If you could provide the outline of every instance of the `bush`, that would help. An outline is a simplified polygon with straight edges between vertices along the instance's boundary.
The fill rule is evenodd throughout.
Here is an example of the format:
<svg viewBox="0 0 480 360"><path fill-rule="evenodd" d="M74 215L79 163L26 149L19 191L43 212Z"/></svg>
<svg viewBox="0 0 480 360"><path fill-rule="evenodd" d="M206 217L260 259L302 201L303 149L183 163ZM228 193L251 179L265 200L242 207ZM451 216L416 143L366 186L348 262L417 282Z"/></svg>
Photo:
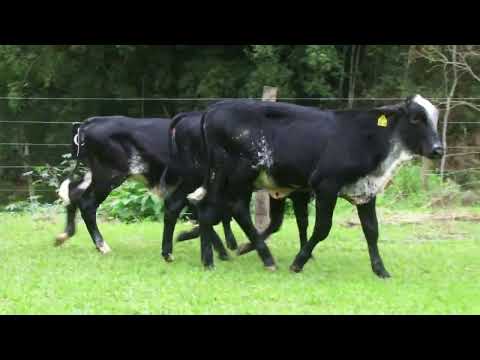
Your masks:
<svg viewBox="0 0 480 360"><path fill-rule="evenodd" d="M158 196L152 193L141 183L137 181L128 181L112 192L107 199L101 206L101 213L111 218L117 219L124 222L134 222L144 220L152 220L156 221L162 219L163 207L163 200L159 199Z"/></svg>

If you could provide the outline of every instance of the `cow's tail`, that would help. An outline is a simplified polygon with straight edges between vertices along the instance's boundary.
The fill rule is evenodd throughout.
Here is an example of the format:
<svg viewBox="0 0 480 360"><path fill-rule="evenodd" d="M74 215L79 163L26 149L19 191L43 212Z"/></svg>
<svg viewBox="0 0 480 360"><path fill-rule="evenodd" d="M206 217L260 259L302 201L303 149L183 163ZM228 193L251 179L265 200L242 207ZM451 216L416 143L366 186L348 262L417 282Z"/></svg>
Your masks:
<svg viewBox="0 0 480 360"><path fill-rule="evenodd" d="M175 166L177 159L178 151L178 147L176 141L176 127L180 121L184 118L185 114L184 113L180 113L173 118L168 130L168 142L169 158L169 163L165 167L165 168L160 179L159 188L160 186L160 191L166 199L170 193L169 189L167 185L167 174L170 168ZM177 184L181 181L179 180Z"/></svg>
<svg viewBox="0 0 480 360"><path fill-rule="evenodd" d="M191 203L196 204L203 200L207 193L208 184L209 182L213 157L209 147L207 134L206 129L206 121L208 110L202 114L200 123L201 139L202 152L205 154L207 161L206 166L204 166L204 176L202 186L197 189L192 193L187 196L187 198Z"/></svg>
<svg viewBox="0 0 480 360"><path fill-rule="evenodd" d="M85 152L85 138L84 127L86 123L74 123L72 127L71 152L72 159L76 160L75 166L68 176L66 180L62 182L57 192L59 197L63 200L65 205L70 204L71 200L71 192L73 188L82 192L90 185L91 181L91 172L87 173L81 182L80 182L74 186L72 186L73 179L80 166L80 163L84 156Z"/></svg>

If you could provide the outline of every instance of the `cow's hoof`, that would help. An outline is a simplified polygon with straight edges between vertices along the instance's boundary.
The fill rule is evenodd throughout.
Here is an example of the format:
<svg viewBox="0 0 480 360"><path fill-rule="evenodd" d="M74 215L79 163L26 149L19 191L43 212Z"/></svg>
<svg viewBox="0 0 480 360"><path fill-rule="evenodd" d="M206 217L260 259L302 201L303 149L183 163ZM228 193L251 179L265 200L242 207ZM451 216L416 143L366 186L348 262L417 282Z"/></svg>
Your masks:
<svg viewBox="0 0 480 360"><path fill-rule="evenodd" d="M290 267L290 271L294 273L298 273L302 272L303 268L295 264L292 264Z"/></svg>
<svg viewBox="0 0 480 360"><path fill-rule="evenodd" d="M227 261L231 260L231 257L227 254L219 254L218 257L221 261Z"/></svg>
<svg viewBox="0 0 480 360"><path fill-rule="evenodd" d="M165 261L168 263L170 263L174 261L174 256L172 254L168 254L163 256Z"/></svg>
<svg viewBox="0 0 480 360"><path fill-rule="evenodd" d="M97 246L97 250L103 255L105 255L111 252L111 248L109 246L106 242L103 242L101 245Z"/></svg>
<svg viewBox="0 0 480 360"><path fill-rule="evenodd" d="M215 266L213 264L211 265L204 265L204 270L207 271L213 271L215 270Z"/></svg>
<svg viewBox="0 0 480 360"><path fill-rule="evenodd" d="M68 233L61 233L56 237L54 245L57 247L62 245L64 244L66 240L68 240L70 236L69 237Z"/></svg>
<svg viewBox="0 0 480 360"><path fill-rule="evenodd" d="M237 256L241 256L251 251L251 247L249 243L244 243L246 244L241 244L238 248L236 254L237 252Z"/></svg>
<svg viewBox="0 0 480 360"><path fill-rule="evenodd" d="M376 270L378 271L374 271L374 272L378 277L382 279L386 279L391 278L391 275L387 272L389 271L383 270Z"/></svg>
<svg viewBox="0 0 480 360"><path fill-rule="evenodd" d="M269 265L271 266L267 266L263 267L266 268L264 269L270 272L276 272L278 269L276 265Z"/></svg>

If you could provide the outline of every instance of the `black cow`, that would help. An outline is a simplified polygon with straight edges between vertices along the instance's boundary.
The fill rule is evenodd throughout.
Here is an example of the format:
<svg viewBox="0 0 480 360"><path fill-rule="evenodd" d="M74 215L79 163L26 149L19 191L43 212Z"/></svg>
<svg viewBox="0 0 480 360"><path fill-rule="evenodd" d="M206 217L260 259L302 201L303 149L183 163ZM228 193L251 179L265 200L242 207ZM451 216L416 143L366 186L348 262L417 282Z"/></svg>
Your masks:
<svg viewBox="0 0 480 360"><path fill-rule="evenodd" d="M96 212L99 206L115 188L119 186L129 177L141 177L152 191L161 197L165 196L159 186L163 179L163 188L172 194L165 199L164 214L164 228L162 246L162 255L168 263L173 260L172 239L176 222L182 209L187 206L186 195L201 184L201 173L192 181L179 178L171 172L167 175L171 178L161 179L169 158L168 131L172 119L153 118L137 119L119 116L89 118L82 124L76 124L73 129L72 153L76 159L85 162L89 170L81 179L74 180L72 177L63 182L59 190L59 196L66 202L67 221L65 232L57 236L56 245L61 245L75 234L75 219L78 208L96 247L103 254L110 252L110 248L101 235L96 222ZM227 216L223 223L228 247L234 250L237 246L235 238L230 228L230 220ZM215 238L214 245L221 259L228 259L228 255L219 238ZM201 113L192 113L188 115L200 122Z"/></svg>
<svg viewBox="0 0 480 360"><path fill-rule="evenodd" d="M188 180L188 184L179 192L181 199L185 201L185 190L189 193L202 183L204 173L208 171L208 159L202 133L201 123L199 117L192 117L190 113L183 113L174 117L170 127L173 140L170 144L170 161L164 175L172 173ZM242 192L240 197L222 203L222 218L225 226L233 216L244 232L248 231L250 235L257 233L253 226L245 226L245 219L250 219L250 206L252 191ZM308 214L308 204L311 198L311 191L299 191L288 195L292 201L298 228L301 246L307 242ZM270 210L271 220L269 226L258 236L265 239L279 230L283 222L285 199L278 199L277 192L270 192ZM201 232L200 226L188 233L183 233L177 238L180 242L198 237ZM244 254L254 249L249 243L239 248L238 255ZM216 242L218 237L212 228L210 235Z"/></svg>
<svg viewBox="0 0 480 360"><path fill-rule="evenodd" d="M200 122L202 113L198 112L181 113L174 118L176 122L182 120L182 129L188 129L190 156L182 160L177 172L170 170L167 177L165 164L169 161L170 153L167 134L172 120L159 118L141 119L116 116L90 118L82 124L76 124L72 131L72 152L77 161L85 162L89 170L83 178L75 180L71 178L62 183L59 192L60 197L66 202L67 218L65 232L57 236L55 245L59 246L75 234L75 219L78 208L96 247L103 255L109 252L110 248L101 235L96 223L96 212L101 203L107 198L111 191L122 184L128 177L141 178L154 193L165 198L163 239L162 244L162 255L168 263L173 260L173 246L172 242L175 225L182 210L187 206L196 218L196 209L186 202L186 196L201 184L203 171L200 164L206 163L198 147L201 142ZM306 240L307 202L305 195L300 194L292 197L299 227L301 242ZM278 230L283 220L283 206L277 206L272 202L271 216L272 220L271 226L263 233L265 237ZM234 251L237 247L237 243L230 226L231 216L227 210L222 220L227 247ZM217 236L212 240L221 260L226 260L230 257ZM182 233L178 237L179 241L197 237L198 229Z"/></svg>
<svg viewBox="0 0 480 360"><path fill-rule="evenodd" d="M225 101L214 105L207 110L202 119L205 146L208 151L209 171L205 173L203 186L188 196L191 201L198 204L201 232L203 261L205 266L211 267L213 263L211 244L213 225L218 223L223 204L227 201L235 201L254 189L266 189L286 195L293 191L310 188L316 195L316 221L312 236L299 252L290 268L294 272L301 271L318 242L324 240L330 232L333 213L338 197L343 197L356 205L368 246L373 272L380 277L390 277L384 266L377 247L378 227L375 205L376 196L390 180L399 164L415 154L434 159L443 156L443 148L437 133L438 109L427 100L417 95L399 104L364 110L329 111L289 104L242 100ZM252 223L243 217L244 231L255 246L265 266L270 269L275 268L275 262L263 239L254 233Z"/></svg>

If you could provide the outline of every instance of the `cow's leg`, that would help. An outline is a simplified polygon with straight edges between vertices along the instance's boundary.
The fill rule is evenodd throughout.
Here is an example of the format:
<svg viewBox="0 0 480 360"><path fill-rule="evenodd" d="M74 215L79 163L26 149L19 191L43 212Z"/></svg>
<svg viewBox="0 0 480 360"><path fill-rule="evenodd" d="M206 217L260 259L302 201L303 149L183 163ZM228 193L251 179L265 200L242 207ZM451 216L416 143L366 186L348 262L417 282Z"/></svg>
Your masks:
<svg viewBox="0 0 480 360"><path fill-rule="evenodd" d="M106 187L102 186L103 187L92 187L87 190L79 201L79 209L88 231L97 249L103 254L105 254L111 251L109 246L104 240L98 228L96 220L96 213L98 208L108 195L110 191L108 191Z"/></svg>
<svg viewBox="0 0 480 360"><path fill-rule="evenodd" d="M296 192L291 195L292 202L297 225L299 233L300 243L300 249L308 242L307 236L308 222L308 205L310 198L310 193L306 192Z"/></svg>
<svg viewBox="0 0 480 360"><path fill-rule="evenodd" d="M249 202L245 199L239 199L233 203L232 209L232 213L234 218L247 236L253 245L262 261L266 269L270 271L274 271L277 269L275 262L271 253L268 247L263 239L256 229L253 223L250 215L249 206ZM252 194L248 198L249 200Z"/></svg>
<svg viewBox="0 0 480 360"><path fill-rule="evenodd" d="M217 241L215 237L219 237L217 236L213 227L221 221L220 208L206 201L199 204L197 208L198 214L198 219L200 226L201 257L202 262L206 270L214 269L214 264L212 244Z"/></svg>
<svg viewBox="0 0 480 360"><path fill-rule="evenodd" d="M212 244L219 257L219 259L223 261L227 261L230 260L230 257L220 238L217 233L214 230L211 234L211 238Z"/></svg>
<svg viewBox="0 0 480 360"><path fill-rule="evenodd" d="M357 210L365 237L367 241L372 270L379 278L388 278L391 276L385 268L377 246L379 232L378 231L378 224L376 212L376 198L375 198L366 204L357 206Z"/></svg>
<svg viewBox="0 0 480 360"><path fill-rule="evenodd" d="M225 239L227 246L230 250L236 250L238 247L237 242L231 228L231 223L232 217L229 213L229 215L225 215L222 220L223 227L224 231Z"/></svg>
<svg viewBox="0 0 480 360"><path fill-rule="evenodd" d="M284 218L285 204L286 199L275 199L270 196L270 221L269 225L260 235L265 242L271 234L278 232L281 227ZM245 243L240 246L236 254L240 256L255 250L253 243Z"/></svg>
<svg viewBox="0 0 480 360"><path fill-rule="evenodd" d="M176 191L168 197L165 201L164 212L164 225L162 245L162 255L166 262L171 262L174 260L173 255L173 236L176 224L177 221L182 210L186 204L186 200L183 192L179 191Z"/></svg>
<svg viewBox="0 0 480 360"><path fill-rule="evenodd" d="M316 219L313 233L309 241L303 246L290 267L290 270L294 272L301 272L306 262L310 259L313 250L318 243L326 239L331 229L333 213L337 200L337 192L336 189L331 191L316 192Z"/></svg>
<svg viewBox="0 0 480 360"><path fill-rule="evenodd" d="M58 235L55 240L55 246L60 246L64 244L69 238L73 237L76 231L75 220L78 207L75 203L72 203L66 206L67 218L66 224L64 232Z"/></svg>
<svg viewBox="0 0 480 360"><path fill-rule="evenodd" d="M121 174L114 177L112 172L104 168L93 172L93 180L90 186L85 191L80 198L78 202L78 206L88 231L98 251L105 254L111 251L110 247L108 245L104 240L98 228L96 218L97 209L114 189L122 184L128 175Z"/></svg>
<svg viewBox="0 0 480 360"><path fill-rule="evenodd" d="M235 250L238 246L235 237L231 229L230 221L232 220L230 215L227 215L222 218L222 224L224 231L226 241L228 249ZM195 239L200 236L200 226L196 226L190 230L183 232L178 235L176 241L181 242Z"/></svg>
<svg viewBox="0 0 480 360"><path fill-rule="evenodd" d="M199 226L195 226L190 230L182 232L177 236L176 241L180 242L185 241L192 240L198 238L200 235L200 228Z"/></svg>
<svg viewBox="0 0 480 360"><path fill-rule="evenodd" d="M76 231L76 226L75 221L78 208L78 202L87 188L90 186L92 179L90 170L84 176L81 180L77 180L73 182L69 179L63 182L59 190L59 195L67 204L65 207L67 215L66 220L66 224L64 232L60 234L56 237L54 245L59 246L63 245L66 241L74 235Z"/></svg>

